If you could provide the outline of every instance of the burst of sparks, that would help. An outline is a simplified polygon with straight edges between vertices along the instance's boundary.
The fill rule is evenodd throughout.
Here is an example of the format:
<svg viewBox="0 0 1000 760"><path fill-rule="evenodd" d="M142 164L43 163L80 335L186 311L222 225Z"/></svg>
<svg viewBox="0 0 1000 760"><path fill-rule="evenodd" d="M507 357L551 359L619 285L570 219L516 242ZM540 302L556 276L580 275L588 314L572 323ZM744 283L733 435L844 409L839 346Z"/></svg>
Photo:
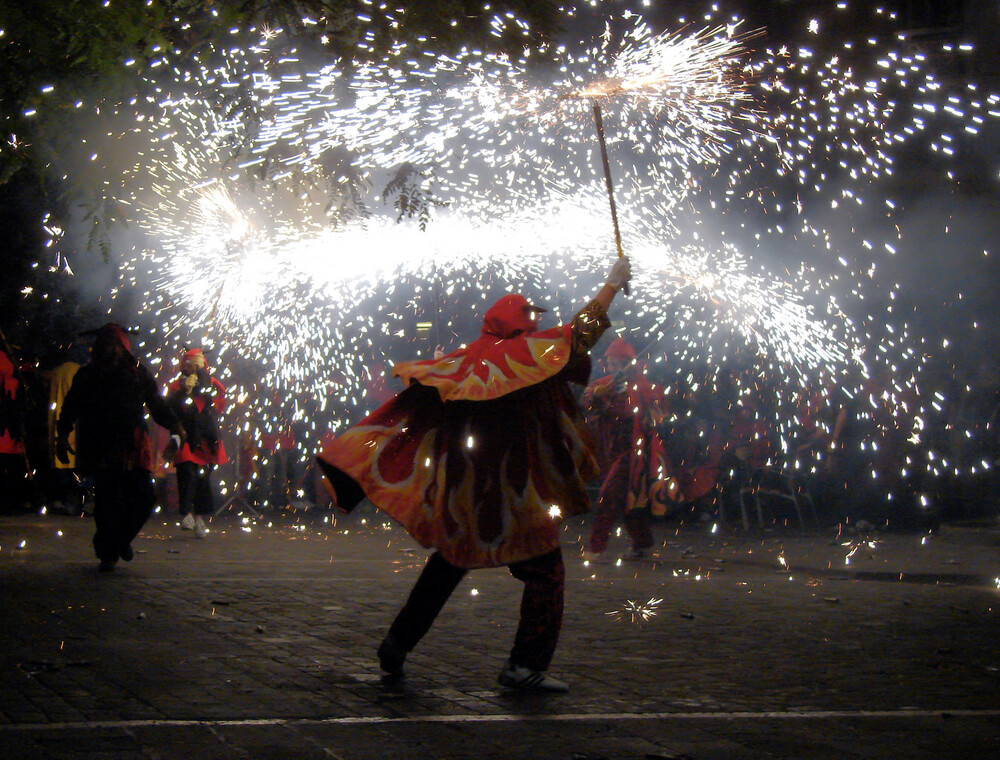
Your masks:
<svg viewBox="0 0 1000 760"><path fill-rule="evenodd" d="M847 552L845 555L845 565L851 564L851 559L860 551L865 550L872 552L878 549L879 540L865 536L856 538L842 544L843 546L847 547Z"/></svg>
<svg viewBox="0 0 1000 760"><path fill-rule="evenodd" d="M612 619L642 626L657 615L657 609L663 600L659 598L650 598L645 601L627 599L621 607L605 614Z"/></svg>
<svg viewBox="0 0 1000 760"><path fill-rule="evenodd" d="M654 343L649 359L668 387L721 385L720 369L741 354L756 356L757 372L740 378L739 396L778 409L815 397L817 387L860 367L863 381L842 390L868 404L871 424L885 430L885 409L912 445L901 474L946 477L964 471L922 443L921 433L945 401L921 389L924 341L890 306L857 324L849 317L877 295L891 304L900 291L879 265L904 248L897 199L879 197L880 181L893 175L902 148L924 147L947 167L957 130L971 135L1000 116L1000 97L969 88L957 93L938 82L924 55L899 49L888 35L862 43L847 38L838 54L788 46L752 51L738 21L710 22L700 31L656 35L636 16L620 37L608 30L581 52L560 48L556 75L541 86L526 57L516 61L468 49L456 54L412 56L399 47L382 62L308 69L279 29L262 29L257 46L219 51L225 65L189 64L166 52L149 76L155 96L136 104L128 136L140 146L119 202L131 208L153 243L127 256L117 291L142 291L144 306L136 318L160 345L200 342L211 349L238 402L230 417L238 431L276 430L280 423L260 400L261 388L277 389L314 442L322 429L351 421L368 408L366 363L388 352L393 359L413 358L409 313L429 316L434 342L458 345L470 338L473 313L511 284L551 294L554 317L565 319L592 286L611 259L605 197L596 175L590 102L605 106L624 238L636 275L626 317L638 344ZM375 211L383 202L373 189L395 179L411 200L424 198L420 228ZM777 271L766 259L769 248L796 249L805 264ZM799 431L795 415L774 416L785 454ZM64 231L48 228L58 272L71 272L58 244ZM874 389L864 382L881 369L891 370L892 382ZM523 24L516 18L496 18L496 34ZM810 34L830 29L824 18L807 20ZM962 465L966 473L989 470L985 462ZM87 144L87 157L97 165L106 158ZM767 392L757 382L766 374L778 379Z"/></svg>

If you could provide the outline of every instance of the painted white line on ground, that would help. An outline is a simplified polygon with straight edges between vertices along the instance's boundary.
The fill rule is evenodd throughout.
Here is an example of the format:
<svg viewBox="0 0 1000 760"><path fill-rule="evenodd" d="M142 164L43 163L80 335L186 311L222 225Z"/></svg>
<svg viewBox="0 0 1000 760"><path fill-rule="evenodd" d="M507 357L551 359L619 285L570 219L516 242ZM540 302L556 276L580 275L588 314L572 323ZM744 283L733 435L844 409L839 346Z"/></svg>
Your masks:
<svg viewBox="0 0 1000 760"><path fill-rule="evenodd" d="M155 719L110 721L0 724L0 732L114 729L125 729L149 727L189 727L206 726L215 727L335 725L354 726L388 724L445 723L553 722L626 721L782 720L853 719L991 718L1000 716L1000 709L900 709L896 710L850 710L701 712L545 714L521 715L513 714L465 715L383 716L358 716L319 718L276 718L213 720Z"/></svg>

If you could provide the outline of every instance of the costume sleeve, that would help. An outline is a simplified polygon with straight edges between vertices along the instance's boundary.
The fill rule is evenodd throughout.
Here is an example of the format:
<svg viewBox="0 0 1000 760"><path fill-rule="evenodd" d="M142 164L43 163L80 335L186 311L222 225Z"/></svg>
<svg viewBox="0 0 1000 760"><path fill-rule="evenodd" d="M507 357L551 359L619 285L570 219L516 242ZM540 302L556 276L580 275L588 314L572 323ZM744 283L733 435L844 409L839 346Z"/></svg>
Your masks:
<svg viewBox="0 0 1000 760"><path fill-rule="evenodd" d="M171 429L175 428L179 422L177 416L165 398L159 394L155 379L144 366L138 365L136 370L139 376L139 380L142 390L143 399L155 422L164 428Z"/></svg>
<svg viewBox="0 0 1000 760"><path fill-rule="evenodd" d="M212 378L207 369L203 368L199 368L196 373L198 381L193 393L200 395L208 399L212 399L215 395L217 389L214 384Z"/></svg>
<svg viewBox="0 0 1000 760"><path fill-rule="evenodd" d="M595 299L584 307L573 319L571 323L571 342L573 356L587 355L603 334L611 325L605 309Z"/></svg>
<svg viewBox="0 0 1000 760"><path fill-rule="evenodd" d="M183 399L184 394L183 387L179 380L175 380L168 385L166 391L165 398L168 404L175 404L180 403Z"/></svg>
<svg viewBox="0 0 1000 760"><path fill-rule="evenodd" d="M580 404L583 409L589 414L598 415L605 412L610 404L611 394L608 393L609 389L608 385L607 378L601 378L588 385L582 396Z"/></svg>
<svg viewBox="0 0 1000 760"><path fill-rule="evenodd" d="M227 406L226 388L220 381L212 376L210 384L213 391L212 404L217 414L222 414L225 410Z"/></svg>
<svg viewBox="0 0 1000 760"><path fill-rule="evenodd" d="M87 377L87 372L81 371L76 373L64 398L56 425L57 436L64 437L68 436L73 430L78 417L82 391L81 388Z"/></svg>

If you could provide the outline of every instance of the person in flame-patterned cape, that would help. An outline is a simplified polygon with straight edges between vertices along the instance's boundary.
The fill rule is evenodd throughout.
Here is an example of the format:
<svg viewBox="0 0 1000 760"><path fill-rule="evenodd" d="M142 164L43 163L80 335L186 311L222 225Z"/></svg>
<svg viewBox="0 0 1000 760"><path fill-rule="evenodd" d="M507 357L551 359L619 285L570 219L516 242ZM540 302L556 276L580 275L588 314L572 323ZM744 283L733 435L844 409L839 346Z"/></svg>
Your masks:
<svg viewBox="0 0 1000 760"><path fill-rule="evenodd" d="M480 338L464 348L439 358L397 364L393 370L409 387L325 446L318 459L337 504L348 511L365 497L402 524L419 543L435 550L378 651L382 668L391 675L402 676L405 655L419 642L468 568L505 566L525 585L520 622L511 655L500 674L501 685L563 692L567 685L545 674L555 650L562 621L564 570L559 543L560 519L590 509L585 484L599 472L582 418L568 383L586 384L590 371L589 351L609 325L606 309L630 276L629 259L621 258L612 269L607 282L569 324L537 332L536 314L543 311L519 295L505 295L486 312Z"/></svg>

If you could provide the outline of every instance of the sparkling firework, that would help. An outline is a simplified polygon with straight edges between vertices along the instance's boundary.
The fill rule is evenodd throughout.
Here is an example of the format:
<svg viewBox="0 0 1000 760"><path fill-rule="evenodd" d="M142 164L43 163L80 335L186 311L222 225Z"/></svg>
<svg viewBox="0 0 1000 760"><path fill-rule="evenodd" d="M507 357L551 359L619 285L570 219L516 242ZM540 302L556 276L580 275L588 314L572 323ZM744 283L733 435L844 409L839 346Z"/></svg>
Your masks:
<svg viewBox="0 0 1000 760"><path fill-rule="evenodd" d="M565 320L588 294L612 259L590 120L590 101L602 101L621 195L623 238L637 275L621 321L640 346L657 340L649 361L666 386L715 389L727 364L752 356L756 371L739 378L739 396L775 410L809 397L835 376L846 394L886 408L915 445L940 401L919 387L926 346L902 316L868 309L867 302L893 302L901 293L884 264L906 248L897 218L902 202L880 194L902 151L926 150L950 187L956 130L971 138L1000 115L997 96L941 85L923 54L892 30L892 16L873 11L883 30L818 52L802 44L753 49L740 21L707 13L702 30L656 34L637 16L628 16L624 31L599 30L593 43L553 50L548 67L467 50L451 55L394 51L384 62L312 67L279 31L268 30L253 47L215 50L212 65L165 55L149 74L154 97L118 109L137 156L118 201L132 208L151 244L128 255L118 291L145 294L137 321L165 347L199 342L211 349L240 403L231 418L238 429L273 425L261 402L262 389L277 389L315 439L319 429L348 423L366 410L367 365L378 358L406 359L439 343L452 348L474 337L483 305L511 286L548 300L556 319ZM912 450L902 472L959 473L929 447ZM774 417L787 456L800 421L791 414ZM820 35L843 9L803 23L809 34ZM878 389L865 385L867 377L884 368L892 379ZM414 341L414 322L428 325L423 343ZM496 18L497 31L520 20Z"/></svg>
<svg viewBox="0 0 1000 760"><path fill-rule="evenodd" d="M860 552L867 551L870 559L879 546L879 541L869 536L858 536L849 541L842 543L842 546L846 547L847 551L845 555L845 565L851 564L851 560Z"/></svg>
<svg viewBox="0 0 1000 760"><path fill-rule="evenodd" d="M664 601L660 598L651 598L645 601L626 600L622 607L613 611L604 614L615 620L629 623L641 626L648 622L657 615L658 607Z"/></svg>

